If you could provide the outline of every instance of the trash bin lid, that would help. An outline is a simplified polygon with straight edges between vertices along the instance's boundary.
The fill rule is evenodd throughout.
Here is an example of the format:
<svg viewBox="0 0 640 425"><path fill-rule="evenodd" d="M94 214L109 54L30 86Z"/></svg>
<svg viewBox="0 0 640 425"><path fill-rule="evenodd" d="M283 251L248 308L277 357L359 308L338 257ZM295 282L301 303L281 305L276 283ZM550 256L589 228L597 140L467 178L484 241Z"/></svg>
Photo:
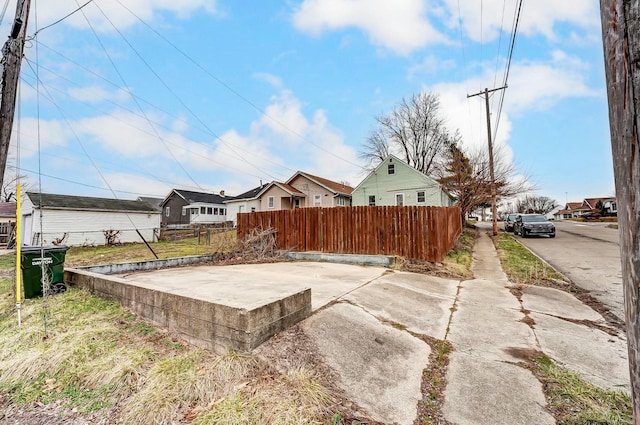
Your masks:
<svg viewBox="0 0 640 425"><path fill-rule="evenodd" d="M21 248L21 252L25 253L29 253L40 252L42 249L46 252L65 252L70 248L66 245L62 245L54 246L56 245L44 246L27 246L23 245Z"/></svg>

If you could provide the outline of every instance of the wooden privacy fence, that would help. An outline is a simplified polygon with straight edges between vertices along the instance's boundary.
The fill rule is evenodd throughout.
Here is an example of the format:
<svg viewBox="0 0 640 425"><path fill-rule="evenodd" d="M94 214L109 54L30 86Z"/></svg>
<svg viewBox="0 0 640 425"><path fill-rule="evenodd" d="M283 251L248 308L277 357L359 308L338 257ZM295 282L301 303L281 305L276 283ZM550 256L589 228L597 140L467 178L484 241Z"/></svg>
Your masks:
<svg viewBox="0 0 640 425"><path fill-rule="evenodd" d="M395 255L434 262L442 261L461 234L461 217L459 207L389 206L359 206L357 207L305 208L247 213L239 213L237 219L237 236L241 240L254 229L264 229L273 228L276 232L276 243L278 248L295 251L315 251L350 254Z"/></svg>

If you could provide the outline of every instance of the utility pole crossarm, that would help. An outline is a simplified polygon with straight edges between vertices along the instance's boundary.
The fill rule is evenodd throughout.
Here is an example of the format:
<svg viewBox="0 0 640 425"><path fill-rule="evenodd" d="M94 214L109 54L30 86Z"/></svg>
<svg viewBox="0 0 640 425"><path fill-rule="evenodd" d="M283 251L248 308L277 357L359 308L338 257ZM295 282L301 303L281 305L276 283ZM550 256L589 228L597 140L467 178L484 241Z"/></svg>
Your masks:
<svg viewBox="0 0 640 425"><path fill-rule="evenodd" d="M2 77L0 93L0 188L2 188L4 181L4 176L6 167L15 112L17 88L20 76L20 69L23 56L31 0L18 0L14 22L9 38L5 43L2 49Z"/></svg>

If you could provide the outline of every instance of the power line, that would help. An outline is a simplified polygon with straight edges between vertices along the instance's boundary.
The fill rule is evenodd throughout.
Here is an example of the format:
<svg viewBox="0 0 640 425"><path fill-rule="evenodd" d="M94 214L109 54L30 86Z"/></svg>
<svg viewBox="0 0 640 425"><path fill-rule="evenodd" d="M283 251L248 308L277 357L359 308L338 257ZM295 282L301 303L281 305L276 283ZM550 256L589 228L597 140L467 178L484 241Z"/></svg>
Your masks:
<svg viewBox="0 0 640 425"><path fill-rule="evenodd" d="M39 29L30 37L26 40L31 40L35 38L39 32L58 24L79 11L89 4L93 2L93 0L89 0L84 4L68 14L54 22L53 23Z"/></svg>
<svg viewBox="0 0 640 425"><path fill-rule="evenodd" d="M301 140L313 146L322 151L327 153L340 160L356 167L359 169L364 169L361 165L354 163L311 141L301 134L287 126L269 114L263 109L216 76L201 65L194 59L141 18L119 0L116 0L122 7L165 42L206 74L228 90L271 121L292 134L296 136Z"/></svg>
<svg viewBox="0 0 640 425"><path fill-rule="evenodd" d="M165 142L164 138L159 134L156 128L148 118L148 117L139 103L133 96L132 98L154 132L174 161L191 180L196 186L200 187L200 186L168 147ZM128 86L124 78L115 64L115 63L105 47L90 21L82 9L80 10L88 25L105 54L124 86Z"/></svg>

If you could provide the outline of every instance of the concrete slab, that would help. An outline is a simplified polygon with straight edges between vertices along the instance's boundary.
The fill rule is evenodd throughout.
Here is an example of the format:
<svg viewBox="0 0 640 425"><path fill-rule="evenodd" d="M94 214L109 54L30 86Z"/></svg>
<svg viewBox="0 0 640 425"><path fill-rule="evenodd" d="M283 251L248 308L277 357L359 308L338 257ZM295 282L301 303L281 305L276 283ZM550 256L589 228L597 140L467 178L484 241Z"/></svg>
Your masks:
<svg viewBox="0 0 640 425"><path fill-rule="evenodd" d="M119 276L145 287L241 308L251 308L262 303L279 299L283 294L294 293L312 286L312 309L316 310L343 295L381 276L388 271L384 268L315 262L293 262L244 265L214 266L201 266L144 271Z"/></svg>
<svg viewBox="0 0 640 425"><path fill-rule="evenodd" d="M365 308L369 312L379 318L402 324L414 332L431 336L440 339L444 339L455 298L459 282L451 280L411 273L393 271L385 275L371 283L354 291L342 298Z"/></svg>
<svg viewBox="0 0 640 425"><path fill-rule="evenodd" d="M450 362L447 374L447 385L443 410L444 416L449 422L457 424L492 425L555 425L555 418L545 409L546 401L540 383L530 371L516 365L453 351L450 355ZM473 376L472 380L467 378Z"/></svg>
<svg viewBox="0 0 640 425"><path fill-rule="evenodd" d="M508 353L508 348L536 348L535 335L529 326L522 322L525 316L520 310L520 305L516 298L501 284L494 282L482 280L474 280L462 282L458 300L457 309L453 314L448 338L453 344L455 350L459 352L476 353L488 359L506 361L510 362L519 360Z"/></svg>
<svg viewBox="0 0 640 425"><path fill-rule="evenodd" d="M344 303L338 303L313 315L302 323L304 331L312 339L327 362L341 377L341 384L349 397L370 413L372 419L385 423L411 424L417 416L417 404L421 397L421 387L422 371L427 367L430 348L427 344L405 332L383 324L359 307Z"/></svg>
<svg viewBox="0 0 640 425"><path fill-rule="evenodd" d="M597 312L583 303L571 294L557 289L551 288L532 286L527 286L522 291L522 303L525 309L536 312L544 313L577 320L588 320L606 325L604 318Z"/></svg>
<svg viewBox="0 0 640 425"><path fill-rule="evenodd" d="M531 312L530 316L535 322L535 332L543 352L569 369L577 373L588 381L601 387L630 392L630 382L626 340L621 337L613 336L600 330L542 314Z"/></svg>

